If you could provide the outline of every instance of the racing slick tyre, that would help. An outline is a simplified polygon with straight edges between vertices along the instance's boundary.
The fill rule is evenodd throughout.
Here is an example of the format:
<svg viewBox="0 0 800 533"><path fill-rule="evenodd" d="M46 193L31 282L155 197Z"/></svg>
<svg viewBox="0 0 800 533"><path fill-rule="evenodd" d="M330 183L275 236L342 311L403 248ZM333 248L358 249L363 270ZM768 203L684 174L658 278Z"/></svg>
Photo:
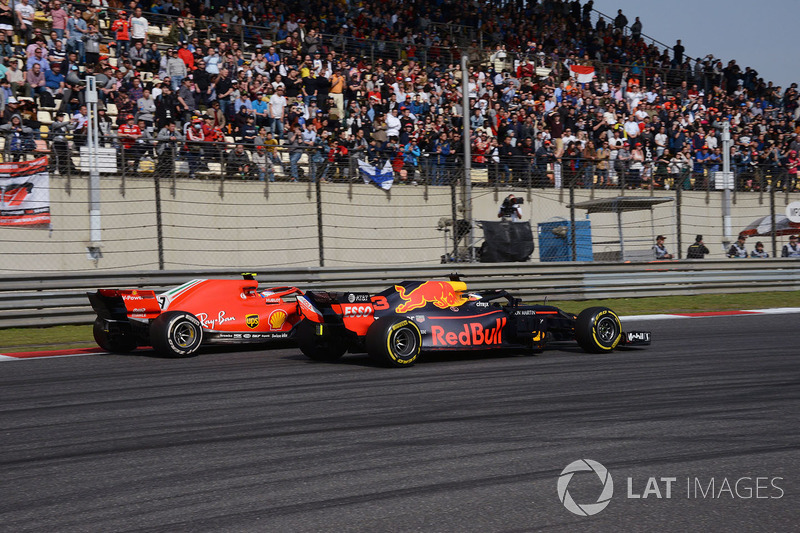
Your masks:
<svg viewBox="0 0 800 533"><path fill-rule="evenodd" d="M414 364L420 352L422 342L420 330L414 321L400 316L386 316L376 321L369 327L366 337L366 349L370 357L381 364L397 367L406 367Z"/></svg>
<svg viewBox="0 0 800 533"><path fill-rule="evenodd" d="M609 352L617 346L622 337L622 327L619 317L610 309L603 307L592 307L584 310L579 314L575 324L575 337L580 347L587 352L594 353L602 353Z"/></svg>
<svg viewBox="0 0 800 533"><path fill-rule="evenodd" d="M322 335L318 335L316 329L318 325L308 320L303 320L297 327L295 334L295 338L302 353L313 360L323 362L332 362L341 358L348 349L348 344L347 339L343 336L335 333L331 333L330 328L324 327Z"/></svg>
<svg viewBox="0 0 800 533"><path fill-rule="evenodd" d="M104 320L97 318L94 323L93 328L93 335L95 340L99 347L108 352L122 354L131 352L137 348L137 342L131 333L126 333L122 332L117 334L111 335L105 329L104 324Z"/></svg>
<svg viewBox="0 0 800 533"><path fill-rule="evenodd" d="M189 357L195 355L202 343L203 337L203 330L200 321L192 314L181 311L170 311L159 315L150 325L150 337L153 348L161 354L173 357Z"/></svg>

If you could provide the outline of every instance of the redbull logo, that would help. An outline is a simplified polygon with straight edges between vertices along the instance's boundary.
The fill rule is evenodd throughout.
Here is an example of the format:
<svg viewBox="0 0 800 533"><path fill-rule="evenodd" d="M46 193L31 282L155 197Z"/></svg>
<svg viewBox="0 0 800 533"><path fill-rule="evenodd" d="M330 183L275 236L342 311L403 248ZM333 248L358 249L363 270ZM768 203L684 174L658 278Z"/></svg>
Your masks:
<svg viewBox="0 0 800 533"><path fill-rule="evenodd" d="M492 345L497 345L502 344L502 331L505 326L507 321L506 317L496 319L495 327L490 328L486 328L480 323L468 323L463 325L463 330L459 332L452 331L448 332L441 326L431 326L432 346L462 346L467 347L471 346Z"/></svg>
<svg viewBox="0 0 800 533"><path fill-rule="evenodd" d="M277 330L281 329L285 322L288 316L287 312L281 309L277 309L271 313L268 319L268 322L271 330Z"/></svg>
<svg viewBox="0 0 800 533"><path fill-rule="evenodd" d="M406 293L406 287L395 285L395 288L399 296L405 302L396 308L396 313L406 313L412 310L423 307L428 303L432 303L437 307L444 309L450 307L462 305L466 300L453 287L449 282L441 281L428 281Z"/></svg>
<svg viewBox="0 0 800 533"><path fill-rule="evenodd" d="M245 316L245 322L247 326L251 329L255 329L259 324L259 315L255 314L250 314Z"/></svg>

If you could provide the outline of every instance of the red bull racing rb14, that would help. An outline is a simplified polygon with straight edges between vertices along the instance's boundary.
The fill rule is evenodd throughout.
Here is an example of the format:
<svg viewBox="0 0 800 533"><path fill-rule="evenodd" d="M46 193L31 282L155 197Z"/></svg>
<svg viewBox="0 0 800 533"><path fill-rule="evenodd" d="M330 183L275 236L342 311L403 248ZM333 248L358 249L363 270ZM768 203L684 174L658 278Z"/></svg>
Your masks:
<svg viewBox="0 0 800 533"><path fill-rule="evenodd" d="M366 293L309 291L297 298L299 310L305 319L298 326L295 338L304 354L315 361L335 361L347 353L367 353L380 364L401 367L414 365L421 353L438 351L513 350L538 353L553 341L576 341L586 352L605 353L621 346L650 345L651 332L623 331L619 317L610 308L592 307L575 315L549 305L522 305L520 300L503 290L468 292L464 281L422 281L407 281L394 285L375 295Z"/></svg>

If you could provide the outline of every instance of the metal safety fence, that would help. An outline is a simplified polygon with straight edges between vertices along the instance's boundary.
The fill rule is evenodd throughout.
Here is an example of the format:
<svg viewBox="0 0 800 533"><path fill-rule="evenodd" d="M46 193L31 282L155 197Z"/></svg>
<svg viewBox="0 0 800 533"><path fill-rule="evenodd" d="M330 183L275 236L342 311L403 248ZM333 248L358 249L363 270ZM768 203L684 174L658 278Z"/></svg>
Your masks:
<svg viewBox="0 0 800 533"><path fill-rule="evenodd" d="M527 301L540 302L546 299L578 300L594 298L634 297L724 293L747 291L800 291L800 261L777 260L766 263L713 261L671 262L640 264L593 264L459 265L457 269L472 290L507 289ZM160 291L196 278L236 278L240 274L229 269L215 270L101 272L88 276L84 273L63 273L39 275L5 275L0 282L0 328L47 326L90 323L95 319L85 292L103 288L148 288ZM442 278L455 271L452 266L433 267L287 268L258 270L258 279L261 287L292 284L304 290L318 289L376 292L397 281ZM787 307L799 303L787 301Z"/></svg>
<svg viewBox="0 0 800 533"><path fill-rule="evenodd" d="M42 151L19 156L49 155L51 224L32 228L0 226L0 270L5 272L116 271L134 268L171 270L239 265L243 267L394 265L436 264L479 260L483 242L482 221L501 221L501 207L510 193L521 199L520 218L531 223L536 248L530 261L637 261L654 259L655 236L664 234L671 256L683 259L697 236L703 236L711 258L725 257L740 231L749 233L748 254L759 239L769 257L780 257L790 235L800 231L784 214L788 205L800 199L791 170L781 165L734 164L732 177L723 176L712 164L675 164L645 159L638 168L614 168L608 160L532 155L477 159L473 156L468 188L463 158L457 154L442 158L427 151L411 162L395 148L347 154L323 147L257 146L241 142L202 143L195 150L190 142L152 141L128 147L118 140L108 141L101 167L102 243L90 243L88 228L89 178L79 143L73 139L60 144L54 140L45 144Z"/></svg>

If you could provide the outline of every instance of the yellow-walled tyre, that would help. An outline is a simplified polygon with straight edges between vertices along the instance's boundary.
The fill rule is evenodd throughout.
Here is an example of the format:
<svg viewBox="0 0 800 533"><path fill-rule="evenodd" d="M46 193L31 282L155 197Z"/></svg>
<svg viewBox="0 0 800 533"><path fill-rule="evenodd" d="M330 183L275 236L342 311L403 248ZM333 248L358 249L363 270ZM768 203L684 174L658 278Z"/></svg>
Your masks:
<svg viewBox="0 0 800 533"><path fill-rule="evenodd" d="M583 310L578 316L575 326L575 337L580 347L587 352L594 353L606 353L614 349L619 343L622 337L622 328L620 319L612 310L604 307L594 307Z"/></svg>
<svg viewBox="0 0 800 533"><path fill-rule="evenodd" d="M387 316L379 319L370 326L366 338L366 348L370 357L381 364L396 367L406 367L411 366L415 363L420 352L422 343L420 330L414 321L400 316Z"/></svg>

